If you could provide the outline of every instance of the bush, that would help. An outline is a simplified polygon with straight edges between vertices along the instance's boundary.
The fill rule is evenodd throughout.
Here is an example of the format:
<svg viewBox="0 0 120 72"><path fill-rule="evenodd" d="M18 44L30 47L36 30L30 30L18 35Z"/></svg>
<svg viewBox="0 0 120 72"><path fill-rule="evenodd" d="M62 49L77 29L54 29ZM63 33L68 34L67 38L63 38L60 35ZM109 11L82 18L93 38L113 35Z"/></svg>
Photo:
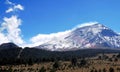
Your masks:
<svg viewBox="0 0 120 72"><path fill-rule="evenodd" d="M88 62L84 59L83 58L80 62L80 66L85 66L87 63Z"/></svg>
<svg viewBox="0 0 120 72"><path fill-rule="evenodd" d="M58 69L60 65L58 61L57 61L53 64L53 68L57 69L57 67Z"/></svg>
<svg viewBox="0 0 120 72"><path fill-rule="evenodd" d="M77 58L72 58L71 63L74 67L75 66L77 65Z"/></svg>
<svg viewBox="0 0 120 72"><path fill-rule="evenodd" d="M119 60L116 58L113 60L116 62Z"/></svg>
<svg viewBox="0 0 120 72"><path fill-rule="evenodd" d="M104 67L103 72L107 72L107 71Z"/></svg>
<svg viewBox="0 0 120 72"><path fill-rule="evenodd" d="M56 72L56 69L54 68L49 71L51 72Z"/></svg>
<svg viewBox="0 0 120 72"><path fill-rule="evenodd" d="M114 69L113 68L109 68L109 72L114 72Z"/></svg>
<svg viewBox="0 0 120 72"><path fill-rule="evenodd" d="M41 72L46 72L46 68L45 70L44 66L38 71Z"/></svg>

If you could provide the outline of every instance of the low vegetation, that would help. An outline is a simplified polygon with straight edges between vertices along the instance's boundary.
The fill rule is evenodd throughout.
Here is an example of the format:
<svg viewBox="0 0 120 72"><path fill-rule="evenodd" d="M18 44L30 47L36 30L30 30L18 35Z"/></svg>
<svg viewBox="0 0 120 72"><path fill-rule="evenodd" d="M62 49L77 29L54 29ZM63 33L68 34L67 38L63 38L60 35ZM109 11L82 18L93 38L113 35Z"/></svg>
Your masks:
<svg viewBox="0 0 120 72"><path fill-rule="evenodd" d="M32 62L32 60L31 59L27 61L29 61L29 62L25 64L15 64L17 65L13 64L15 65L10 64L6 65L1 65L0 68L0 72L120 72L120 55L119 53L105 54L101 53L103 54L98 54L97 56L93 57L80 58L78 59L79 58L74 58L74 57L69 61L70 60L66 61L58 60L52 61L42 62L36 63Z"/></svg>
<svg viewBox="0 0 120 72"><path fill-rule="evenodd" d="M31 49L29 48L21 49L23 48L13 48L9 49L10 48L6 49L1 49L0 52L0 72L120 72L120 52L119 50L103 49L86 49L74 51L67 51L63 52L55 51L49 51L43 50L32 48Z"/></svg>

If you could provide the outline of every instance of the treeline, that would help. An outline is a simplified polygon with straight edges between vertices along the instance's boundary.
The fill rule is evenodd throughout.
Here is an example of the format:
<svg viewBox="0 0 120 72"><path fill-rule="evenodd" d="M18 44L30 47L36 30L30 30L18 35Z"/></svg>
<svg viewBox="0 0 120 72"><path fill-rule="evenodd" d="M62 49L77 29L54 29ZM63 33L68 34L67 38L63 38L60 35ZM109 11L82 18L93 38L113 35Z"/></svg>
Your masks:
<svg viewBox="0 0 120 72"><path fill-rule="evenodd" d="M18 48L12 48L0 49L0 65L13 64L14 64L20 51L22 48L16 47Z"/></svg>
<svg viewBox="0 0 120 72"><path fill-rule="evenodd" d="M0 51L0 65L9 65L13 64L11 65L16 64L14 65L19 64L27 64L31 65L35 63L45 62L49 62L52 61L50 62L58 61L62 60L60 61L70 61L74 58L80 59L82 58L89 57L93 57L100 53L118 53L120 52L119 50L105 49L84 49L73 51L61 51L63 52L57 51L49 51L41 49L31 48L24 48L21 53L19 58L18 56L22 48L18 48L20 47L16 48L12 48L2 49Z"/></svg>
<svg viewBox="0 0 120 72"><path fill-rule="evenodd" d="M77 58L78 59L88 57L93 57L101 53L119 53L120 51L120 50L105 49L82 49L74 51L61 51L63 52L57 51L49 51L40 49L32 48L25 48L22 53L21 55L21 59L27 59L25 60L30 59L34 59L32 60L36 59L35 60L37 59L42 62L45 61L53 61L58 60L69 61L73 58Z"/></svg>

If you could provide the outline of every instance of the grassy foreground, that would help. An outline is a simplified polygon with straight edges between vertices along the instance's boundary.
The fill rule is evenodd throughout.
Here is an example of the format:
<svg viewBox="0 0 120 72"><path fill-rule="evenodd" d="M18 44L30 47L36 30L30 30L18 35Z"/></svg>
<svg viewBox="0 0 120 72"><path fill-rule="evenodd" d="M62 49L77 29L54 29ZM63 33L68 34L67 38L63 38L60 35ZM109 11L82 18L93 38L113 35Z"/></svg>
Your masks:
<svg viewBox="0 0 120 72"><path fill-rule="evenodd" d="M26 64L16 65L4 65L0 66L0 72L120 72L120 59L116 56L119 54L115 53L117 54L100 54L95 57L89 58L75 59L75 58L70 61L61 61L49 62L39 63L35 63L31 65Z"/></svg>

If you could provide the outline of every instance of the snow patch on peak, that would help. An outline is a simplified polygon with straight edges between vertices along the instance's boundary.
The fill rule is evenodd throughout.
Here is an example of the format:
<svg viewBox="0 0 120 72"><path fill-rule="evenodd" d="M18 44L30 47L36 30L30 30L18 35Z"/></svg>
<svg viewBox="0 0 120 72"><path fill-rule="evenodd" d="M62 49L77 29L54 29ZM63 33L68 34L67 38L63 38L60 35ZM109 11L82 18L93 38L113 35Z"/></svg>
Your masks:
<svg viewBox="0 0 120 72"><path fill-rule="evenodd" d="M105 30L109 29L109 28L103 25L98 22L87 22L89 23L84 23L79 25L75 28L74 29L73 31L79 30L77 31L82 30L84 30L85 33L90 32L91 32L95 35L99 33L103 30L105 29Z"/></svg>
<svg viewBox="0 0 120 72"><path fill-rule="evenodd" d="M91 28L91 31L95 34L99 33L100 31L101 33L101 29L95 28Z"/></svg>

